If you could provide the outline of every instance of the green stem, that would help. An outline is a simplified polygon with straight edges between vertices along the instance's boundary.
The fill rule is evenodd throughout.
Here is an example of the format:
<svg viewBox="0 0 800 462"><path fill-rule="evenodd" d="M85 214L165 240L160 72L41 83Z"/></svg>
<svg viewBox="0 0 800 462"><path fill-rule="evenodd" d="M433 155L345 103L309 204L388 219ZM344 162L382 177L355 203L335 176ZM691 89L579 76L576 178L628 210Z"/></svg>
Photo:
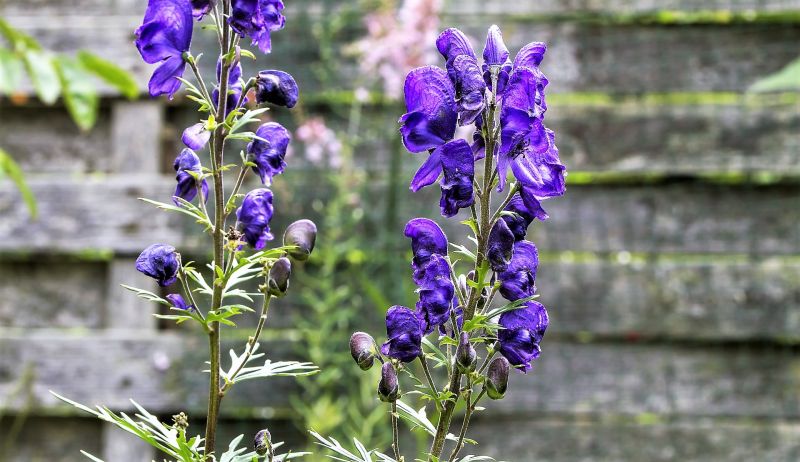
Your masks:
<svg viewBox="0 0 800 462"><path fill-rule="evenodd" d="M477 403L483 395L484 391L482 390L474 402L470 402L472 390L471 380L468 385L467 395L465 399L467 406L464 418L456 445L449 459L449 462L454 462L464 445L464 441L467 430L468 429L471 417L475 409Z"/></svg>
<svg viewBox="0 0 800 462"><path fill-rule="evenodd" d="M242 361L234 372L230 376L220 391L221 398L233 385L235 379L241 371L252 355L255 347L259 339L268 318L270 303L272 296L268 294L266 290L264 290L264 300L260 317L254 334L249 338L245 348L245 354Z"/></svg>
<svg viewBox="0 0 800 462"><path fill-rule="evenodd" d="M426 361L424 355L420 355L419 358L422 365L423 370L429 385L436 398L437 411L441 409L441 406L438 398L439 394L431 373L428 366Z"/></svg>
<svg viewBox="0 0 800 462"><path fill-rule="evenodd" d="M401 459L399 445L399 434L397 412L397 405L395 400L391 404L391 420L393 437L393 441L392 445L396 461L401 462Z"/></svg>

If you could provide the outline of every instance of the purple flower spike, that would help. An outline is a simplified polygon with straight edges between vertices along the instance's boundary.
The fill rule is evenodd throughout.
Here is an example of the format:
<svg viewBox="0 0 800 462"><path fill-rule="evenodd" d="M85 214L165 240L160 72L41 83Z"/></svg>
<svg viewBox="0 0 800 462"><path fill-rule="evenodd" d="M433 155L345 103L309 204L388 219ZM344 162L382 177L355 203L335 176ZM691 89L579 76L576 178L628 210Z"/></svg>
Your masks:
<svg viewBox="0 0 800 462"><path fill-rule="evenodd" d="M191 311L195 310L195 306L188 304L180 294L168 294L165 298L171 303L173 307L182 310Z"/></svg>
<svg viewBox="0 0 800 462"><path fill-rule="evenodd" d="M470 42L463 32L455 28L449 28L442 32L437 39L436 44L438 50L447 62L459 55L466 55L476 59L476 55Z"/></svg>
<svg viewBox="0 0 800 462"><path fill-rule="evenodd" d="M281 12L285 6L281 0L232 0L231 5L232 9L229 21L232 28L242 37L249 36L252 40L253 45L257 45L263 53L271 53L271 32L282 29L285 24L285 18Z"/></svg>
<svg viewBox="0 0 800 462"><path fill-rule="evenodd" d="M193 16L198 20L200 20L207 14L212 10L216 2L215 0L191 0L193 11Z"/></svg>
<svg viewBox="0 0 800 462"><path fill-rule="evenodd" d="M153 244L145 249L137 258L135 266L137 270L146 275L155 279L160 287L166 287L174 283L177 279L177 275L179 267L179 257L174 247L164 244Z"/></svg>
<svg viewBox="0 0 800 462"><path fill-rule="evenodd" d="M285 72L277 70L267 70L259 72L256 82L256 99L259 104L269 103L289 108L293 108L297 103L299 96L299 90L296 82L292 76Z"/></svg>
<svg viewBox="0 0 800 462"><path fill-rule="evenodd" d="M387 336L388 340L382 345L381 350L382 354L399 360L403 362L410 362L414 360L422 354L421 341L423 334L421 323L416 313L407 307L399 306L393 306L388 311L386 317Z"/></svg>
<svg viewBox="0 0 800 462"><path fill-rule="evenodd" d="M498 331L498 338L500 345L500 353L513 365L523 372L527 372L531 367L531 361L539 357L541 351L539 345L549 324L549 320L546 308L542 304L535 301L529 301L521 308L504 313L500 316L499 324L504 328Z"/></svg>
<svg viewBox="0 0 800 462"><path fill-rule="evenodd" d="M495 224L490 231L488 244L487 257L494 272L501 272L506 270L513 256L515 240L515 236L504 219L500 219Z"/></svg>
<svg viewBox="0 0 800 462"><path fill-rule="evenodd" d="M430 260L432 255L437 254L441 256L446 256L448 252L448 240L444 233L438 225L430 219L424 218L416 218L409 221L406 226L404 232L405 236L411 239L413 256L412 267L414 270L414 280L419 285L424 275L425 266Z"/></svg>
<svg viewBox="0 0 800 462"><path fill-rule="evenodd" d="M466 55L459 55L447 63L448 74L455 86L456 98L458 102L459 125L463 126L473 123L481 114L485 106L485 98L486 86L480 69L475 59Z"/></svg>
<svg viewBox="0 0 800 462"><path fill-rule="evenodd" d="M201 174L202 170L200 160L192 150L187 148L182 151L176 158L174 162L173 167L176 172L177 187L173 195L175 204L180 206L180 202L175 198L179 197L190 202L197 196L197 181L191 173ZM209 188L206 180L203 179L200 186L202 193L202 200L207 201Z"/></svg>
<svg viewBox="0 0 800 462"><path fill-rule="evenodd" d="M524 240L529 226L537 218L543 221L548 218L546 213L537 200L536 207L532 209L528 207L519 193L515 195L503 210L514 214L512 215L503 215L501 218L507 225L514 236L514 240L518 242Z"/></svg>
<svg viewBox="0 0 800 462"><path fill-rule="evenodd" d="M498 273L498 278L501 283L499 291L508 301L514 301L533 296L536 290L535 282L539 259L537 248L532 242L526 241L521 241L514 244L513 256L505 271Z"/></svg>
<svg viewBox="0 0 800 462"><path fill-rule="evenodd" d="M455 140L444 145L441 149L441 161L444 174L441 183L442 195L440 200L441 214L446 217L451 217L457 214L460 209L471 206L474 202L473 188L474 170L474 160L472 150L468 143L464 140Z"/></svg>
<svg viewBox="0 0 800 462"><path fill-rule="evenodd" d="M182 135L182 142L189 148L196 151L202 150L208 143L211 136L211 132L205 129L205 123L197 123L185 129Z"/></svg>
<svg viewBox="0 0 800 462"><path fill-rule="evenodd" d="M291 137L287 129L275 122L270 122L260 126L256 133L257 136L267 141L257 139L251 142L247 147L248 159L257 165L253 169L261 178L262 184L266 184L271 181L274 176L283 173L286 164L284 160Z"/></svg>
<svg viewBox="0 0 800 462"><path fill-rule="evenodd" d="M237 211L238 229L244 233L245 241L257 250L261 250L266 246L266 242L273 239L269 226L273 213L273 194L269 189L261 188L252 191L248 193L243 200L241 205Z"/></svg>
<svg viewBox="0 0 800 462"><path fill-rule="evenodd" d="M484 66L503 66L509 59L509 51L504 42L502 36L500 29L497 25L492 25L488 32L485 47L483 52Z"/></svg>
<svg viewBox="0 0 800 462"><path fill-rule="evenodd" d="M452 304L455 294L454 286L450 277L450 267L445 258L437 254L433 254L425 266L420 278L419 300L416 306L417 310L425 324L425 332L430 333L437 327L445 323L449 320Z"/></svg>
<svg viewBox="0 0 800 462"><path fill-rule="evenodd" d="M161 63L152 76L149 82L149 93L153 98L165 94L172 98L174 94L180 88L181 82L177 79L183 75L186 64L183 58L183 54L189 51L192 37L193 24L192 19L192 6L189 0L149 0L143 23L135 32L136 39L135 43L144 61L149 64Z"/></svg>
<svg viewBox="0 0 800 462"><path fill-rule="evenodd" d="M514 60L513 65L515 69L524 67L529 68L538 68L544 58L547 48L546 44L542 42L533 42L526 45L519 51Z"/></svg>

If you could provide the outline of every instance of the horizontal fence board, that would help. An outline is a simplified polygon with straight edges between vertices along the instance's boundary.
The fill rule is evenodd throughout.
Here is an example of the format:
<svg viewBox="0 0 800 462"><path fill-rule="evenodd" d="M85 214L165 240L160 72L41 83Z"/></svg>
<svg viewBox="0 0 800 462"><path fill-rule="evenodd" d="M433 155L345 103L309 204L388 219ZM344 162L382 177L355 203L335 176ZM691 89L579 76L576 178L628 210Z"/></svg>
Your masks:
<svg viewBox="0 0 800 462"><path fill-rule="evenodd" d="M487 454L500 460L517 461L545 460L555 462L574 462L590 460L594 462L642 461L667 462L678 460L689 462L713 461L742 462L754 461L791 462L800 458L800 427L795 423L780 423L776 424L759 422L741 423L720 421L716 419L698 419L686 422L646 423L629 422L623 423L598 421L591 419L561 420L538 415L533 418L506 420L475 418L467 436L480 442L479 446L466 446L462 454ZM498 428L506 428L510 431L498 432Z"/></svg>
<svg viewBox="0 0 800 462"><path fill-rule="evenodd" d="M543 354L527 376L515 373L506 399L488 406L493 414L511 415L535 412L640 414L645 413L696 416L738 416L780 418L800 418L800 379L795 372L800 365L800 359L792 348L748 346L719 346L700 349L691 345L612 344L607 343L581 344L545 338ZM27 403L37 409L67 409L48 393L50 389L87 404L103 403L113 408L130 409L128 398L133 398L153 412L170 412L180 408L202 413L207 387L202 369L205 347L200 334L191 338L163 333L156 335L63 335L45 331L25 334L4 333L0 339L1 402L15 410ZM241 416L270 416L286 408L293 385L291 378L276 378L243 384L224 402L223 411ZM271 342L265 347L273 360L291 359L286 342ZM33 378L31 401L19 396L9 396L25 378L25 370ZM342 349L331 354L348 354L344 344Z"/></svg>
<svg viewBox="0 0 800 462"><path fill-rule="evenodd" d="M508 47L514 52L530 41L547 41L550 48L543 69L550 79L552 91L605 91L615 93L639 93L653 91L743 91L760 78L777 71L797 57L796 44L800 37L800 26L793 24L746 24L675 27L632 25L623 26L563 23L533 23L530 18L509 16L500 21ZM105 15L71 15L55 22L46 13L5 13L10 22L40 39L43 45L57 51L71 52L83 48L93 50L134 73L144 89L153 67L142 62L133 44L133 31L139 25L142 6L125 14ZM293 12L290 5L286 29L274 35L274 51L269 58L269 67L285 69L293 74L305 92L346 88L361 80L352 59L337 57L342 71L338 85L332 85L328 76L321 82L313 67L305 64L320 60L319 39L308 32L319 16L299 8ZM476 46L480 51L489 24L483 13L458 17L457 25L474 38ZM357 40L364 32L364 26L355 19L338 36L334 49ZM216 39L214 33L196 30L193 52L206 51L209 57ZM256 64L245 62L245 75L251 75L265 65L262 57ZM213 72L213 59L207 59L202 63L207 72Z"/></svg>
<svg viewBox="0 0 800 462"><path fill-rule="evenodd" d="M47 461L76 462L89 460L79 452L83 450L102 458L102 429L100 420L73 418L63 418L41 417L21 414L19 415L4 415L2 421L3 434L0 438L0 460L7 462L42 462ZM21 423L18 435L11 434L10 430L18 418ZM136 438L132 435L127 434L129 438Z"/></svg>

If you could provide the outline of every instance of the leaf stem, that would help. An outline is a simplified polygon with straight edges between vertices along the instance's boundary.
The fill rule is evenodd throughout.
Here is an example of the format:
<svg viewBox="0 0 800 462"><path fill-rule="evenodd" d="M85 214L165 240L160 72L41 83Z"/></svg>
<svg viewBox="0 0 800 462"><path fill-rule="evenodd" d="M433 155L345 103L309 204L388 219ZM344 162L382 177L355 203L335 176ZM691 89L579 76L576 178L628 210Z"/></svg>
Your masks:
<svg viewBox="0 0 800 462"><path fill-rule="evenodd" d="M437 410L441 410L441 404L439 400L439 394L426 360L424 355L420 355L419 358L425 375L432 392L434 393Z"/></svg>
<svg viewBox="0 0 800 462"><path fill-rule="evenodd" d="M269 309L271 300L273 297L267 293L266 289L263 291L264 295L264 300L259 320L254 334L249 338L245 348L243 359L234 372L229 376L227 381L220 390L220 395L224 396L227 391L232 387L236 377L237 377L254 352L256 345L268 318Z"/></svg>

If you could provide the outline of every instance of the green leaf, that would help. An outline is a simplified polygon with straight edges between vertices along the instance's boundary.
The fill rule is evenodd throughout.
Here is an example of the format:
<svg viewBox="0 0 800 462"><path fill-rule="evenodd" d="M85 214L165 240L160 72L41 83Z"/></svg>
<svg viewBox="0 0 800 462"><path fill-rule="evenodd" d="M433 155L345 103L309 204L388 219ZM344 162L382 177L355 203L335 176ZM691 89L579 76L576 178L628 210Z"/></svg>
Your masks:
<svg viewBox="0 0 800 462"><path fill-rule="evenodd" d="M14 28L7 22L0 17L0 33L16 50L23 51L27 49L36 50L41 50L41 47L35 39L28 35Z"/></svg>
<svg viewBox="0 0 800 462"><path fill-rule="evenodd" d="M113 63L87 51L81 51L77 53L77 58L84 68L118 90L129 99L136 99L139 95L140 91L137 82L131 74Z"/></svg>
<svg viewBox="0 0 800 462"><path fill-rule="evenodd" d="M21 84L24 67L22 60L12 51L4 48L0 48L0 94L11 94L19 88Z"/></svg>
<svg viewBox="0 0 800 462"><path fill-rule="evenodd" d="M73 120L82 131L89 131L96 124L99 107L99 98L96 90L90 82L88 73L78 61L64 56L58 56L54 59L59 75L65 104Z"/></svg>
<svg viewBox="0 0 800 462"><path fill-rule="evenodd" d="M23 54L26 67L28 74L41 101L49 105L54 104L61 92L61 83L55 63L49 53L38 50L28 49Z"/></svg>
<svg viewBox="0 0 800 462"><path fill-rule="evenodd" d="M767 92L790 91L796 91L800 90L800 57L790 63L780 71L757 81L749 87L748 91L758 93Z"/></svg>
<svg viewBox="0 0 800 462"><path fill-rule="evenodd" d="M11 156L0 147L0 178L4 175L8 176L18 189L25 203L32 218L36 219L38 215L37 205L33 193L28 186L25 180L21 169Z"/></svg>

